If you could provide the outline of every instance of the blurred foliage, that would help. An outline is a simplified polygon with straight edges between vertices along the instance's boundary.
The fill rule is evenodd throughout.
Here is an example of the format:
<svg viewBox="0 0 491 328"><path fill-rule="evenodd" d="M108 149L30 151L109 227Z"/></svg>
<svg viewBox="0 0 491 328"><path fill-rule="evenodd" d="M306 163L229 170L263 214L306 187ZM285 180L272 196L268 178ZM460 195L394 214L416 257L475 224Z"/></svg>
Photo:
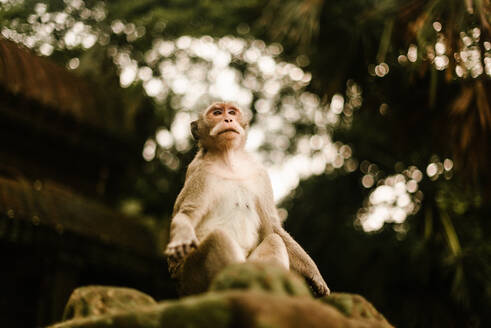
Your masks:
<svg viewBox="0 0 491 328"><path fill-rule="evenodd" d="M490 210L489 206L479 206L471 195L445 182L438 189L438 193L454 194L445 201L453 206L465 202L468 207L464 213L458 214L452 209L442 209L433 199L441 198L429 193L425 195L424 206L417 215L409 218L402 227L394 224L385 225L382 231L368 234L359 227L355 230L349 218L356 216L356 210L363 198L362 194L352 192L359 187L359 177L355 173L336 177L324 176L304 181L287 202L286 207L290 214L285 226L301 244L306 246L325 274L328 283L334 290L355 291L368 296L396 327L451 327L486 326L490 319L487 309L491 301L489 290L491 265L489 237L490 225L487 219ZM456 238L457 233L460 247L448 249L447 240ZM452 223L445 221L452 216ZM453 227L445 228L448 223ZM466 201L461 197L470 197Z"/></svg>
<svg viewBox="0 0 491 328"><path fill-rule="evenodd" d="M348 129L335 129L334 139L352 145L354 156L377 166L376 178L379 182L411 165L424 169L431 163L448 156L456 160L452 175L422 179L418 186L424 196L420 209L401 224L386 224L381 231L371 234L353 232L352 219L360 216L357 210L370 195L360 191L362 176L346 175L314 177L300 184L295 194L283 204L288 211L287 228L310 249L327 275L328 282L342 290L362 290L364 295L370 295L396 326L412 327L427 326L488 326L490 318L485 309L491 305L491 280L488 273L491 267L489 212L489 193L491 185L489 165L491 81L490 74L463 74L458 68L468 47L476 47L484 58L489 58L490 24L490 3L477 1L380 1L375 3L364 1L346 1L338 5L326 2L316 27L306 35L309 39L315 30L317 36L307 45L284 33L283 45L292 59L306 53L312 61L309 67L313 74L312 86L316 93L329 94L341 91L348 78L355 80L363 91L363 104ZM445 44L449 62L445 69L438 68L435 59L435 45L438 41ZM386 63L390 69L386 74L378 74L376 66ZM414 61L408 60L411 48L420 49ZM477 42L470 37L477 27L480 33ZM342 260L336 250L342 245ZM441 34L437 30L439 22L443 28ZM300 7L308 1L296 1ZM306 220L313 225L305 226Z"/></svg>
<svg viewBox="0 0 491 328"><path fill-rule="evenodd" d="M491 112L491 9L489 0L446 1L442 0L351 0L332 2L319 0L257 1L122 1L48 1L43 11L38 1L2 1L0 20L3 36L28 45L40 54L48 55L101 86L107 98L121 100L122 108L115 109L148 141L144 147L154 151L133 176L122 177L121 193L110 197L125 210L167 218L185 176L183 166L191 160L194 152L190 144L174 142L166 148L156 144L156 129L172 131L177 117L186 107L185 97L171 90L164 96L149 96L148 80L134 76L122 89L124 66L133 64L137 73L148 67L151 77L158 76L160 62L167 60L175 66L184 61L210 71L216 68L214 59L179 50L177 43L201 41L221 49L220 43L238 40L221 38L230 35L243 39L243 51L231 55L227 67L232 67L242 88L250 90L251 99L246 101L255 116L252 126L266 132L259 150L269 164L287 161L286 155L331 156L318 171L308 171L307 178L281 205L288 211L287 228L314 257L332 289L362 293L398 327L484 327L490 324L491 284L490 197L491 193L490 148ZM380 187L389 186L395 190L402 182L410 201L401 220L387 220L380 230L368 233L363 230L362 213L375 206L374 196ZM246 55L249 50L260 58L268 58L287 73L276 80ZM66 36L80 20L83 31L96 35L96 40L69 45ZM56 19L61 12L71 17L44 33L41 25ZM211 98L205 96L192 104L197 109ZM164 83L173 84L172 76L162 75ZM279 88L268 96L267 87L272 85ZM272 128L275 118L281 118L278 129ZM333 146L334 154L322 151Z"/></svg>

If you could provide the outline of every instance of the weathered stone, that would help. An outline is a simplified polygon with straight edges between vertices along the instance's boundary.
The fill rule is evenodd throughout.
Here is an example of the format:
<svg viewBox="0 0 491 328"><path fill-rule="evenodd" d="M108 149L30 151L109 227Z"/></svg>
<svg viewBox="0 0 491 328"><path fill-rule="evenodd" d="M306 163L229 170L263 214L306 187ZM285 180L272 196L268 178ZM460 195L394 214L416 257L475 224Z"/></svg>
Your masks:
<svg viewBox="0 0 491 328"><path fill-rule="evenodd" d="M206 328L216 328L235 327L232 321L234 312L228 299L224 295L212 293L208 293L199 296L187 297L177 301L165 301L154 305L146 306L126 311L120 311L112 314L91 316L89 317L70 320L51 326L50 328L147 328L167 327Z"/></svg>
<svg viewBox="0 0 491 328"><path fill-rule="evenodd" d="M231 265L226 268L220 273L215 278L212 282L209 289L211 291L236 290L240 290L263 291L279 295L304 296L311 296L311 292L309 288L301 277L293 272L288 271L279 266L269 265L262 263L241 263Z"/></svg>
<svg viewBox="0 0 491 328"><path fill-rule="evenodd" d="M359 295L337 293L318 299L313 299L304 280L297 275L277 267L268 265L247 263L230 266L217 276L207 293L178 300L155 303L151 298L136 291L122 288L87 287L76 290L70 299L66 309L65 319L71 319L50 327L53 328L139 328L180 327L247 328L272 327L285 328L308 327L387 328L392 327L385 319L369 302Z"/></svg>
<svg viewBox="0 0 491 328"><path fill-rule="evenodd" d="M335 328L339 327L348 328L387 328L392 327L383 317L363 318L348 316L341 312L336 308L314 299L303 297L288 297L264 293L244 292L242 293L228 294L229 299L232 301L236 310L235 317L235 322L240 322L243 327L273 327L284 328L307 327L324 327ZM356 297L359 295L350 295Z"/></svg>
<svg viewBox="0 0 491 328"><path fill-rule="evenodd" d="M269 293L252 291L226 291L224 292L209 292L199 296L187 297L177 301L164 302L131 310L70 320L50 327L53 328L146 328L169 327L195 327L238 328L272 327L285 328L308 327L386 328L393 327L379 314L370 317L356 316L349 316L338 310L338 308L308 297L296 297L277 295ZM358 295L343 294L342 297L346 299L351 298L359 299Z"/></svg>
<svg viewBox="0 0 491 328"><path fill-rule="evenodd" d="M375 319L381 321L385 321L385 317L377 311L374 306L363 297L359 295L356 295L344 293L334 293L319 300L334 307L347 316L354 318L360 318Z"/></svg>
<svg viewBox="0 0 491 328"><path fill-rule="evenodd" d="M156 301L151 297L143 293L133 289L127 288L104 286L88 286L78 288L72 293L65 308L63 316L63 320L88 317L95 315L110 314L125 311L137 309L142 306L157 304Z"/></svg>

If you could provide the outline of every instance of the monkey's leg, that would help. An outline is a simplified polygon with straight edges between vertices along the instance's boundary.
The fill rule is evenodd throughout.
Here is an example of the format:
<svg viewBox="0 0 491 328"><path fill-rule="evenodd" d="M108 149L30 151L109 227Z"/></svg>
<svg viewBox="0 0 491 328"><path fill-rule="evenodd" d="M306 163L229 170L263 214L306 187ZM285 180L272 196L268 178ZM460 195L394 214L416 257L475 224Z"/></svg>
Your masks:
<svg viewBox="0 0 491 328"><path fill-rule="evenodd" d="M264 262L273 263L277 264L289 270L289 259L286 247L283 241L279 235L275 233L271 233L264 239L250 255L247 260L252 261Z"/></svg>
<svg viewBox="0 0 491 328"><path fill-rule="evenodd" d="M217 229L209 234L200 244L197 249L189 254L184 260L180 277L180 294L185 295L200 293L207 290L211 281L216 274L228 264L245 261L245 257L242 250L239 245L222 230Z"/></svg>

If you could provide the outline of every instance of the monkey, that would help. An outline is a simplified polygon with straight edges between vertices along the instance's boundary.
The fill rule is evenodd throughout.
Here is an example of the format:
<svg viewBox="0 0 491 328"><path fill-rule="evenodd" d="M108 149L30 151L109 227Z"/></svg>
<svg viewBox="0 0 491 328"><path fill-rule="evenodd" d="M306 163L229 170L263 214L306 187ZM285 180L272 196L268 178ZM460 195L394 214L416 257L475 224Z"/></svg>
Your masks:
<svg viewBox="0 0 491 328"><path fill-rule="evenodd" d="M191 122L191 134L198 142L199 150L187 168L184 185L177 197L172 214L169 242L163 254L167 257L171 277L178 279L180 295L196 294L206 291L213 277L228 264L249 261L274 263L288 270L293 270L305 278L316 296L321 296L331 293L313 260L282 226L273 197L272 185L264 167L260 164L244 149L246 141L250 115L231 103L218 102L212 104L201 113L198 120Z"/></svg>

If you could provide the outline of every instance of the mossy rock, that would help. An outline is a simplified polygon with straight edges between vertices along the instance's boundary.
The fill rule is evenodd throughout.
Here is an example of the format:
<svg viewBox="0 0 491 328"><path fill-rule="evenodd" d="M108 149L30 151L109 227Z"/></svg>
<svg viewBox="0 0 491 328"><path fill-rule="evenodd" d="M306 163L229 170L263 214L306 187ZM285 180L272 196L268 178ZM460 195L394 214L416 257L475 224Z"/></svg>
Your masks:
<svg viewBox="0 0 491 328"><path fill-rule="evenodd" d="M262 328L266 327L277 328L315 327L372 328L389 328L393 327L381 316L374 316L370 318L348 316L340 311L335 307L316 299L303 297L296 297L253 291L245 291L234 290L221 292L210 292L197 296L188 297L175 301L167 301L131 310L102 315L93 315L89 317L70 320L52 326L49 328L158 328L162 327L185 328ZM356 297L357 295L345 295L343 297Z"/></svg>
<svg viewBox="0 0 491 328"><path fill-rule="evenodd" d="M262 291L278 295L299 296L306 296L311 297L311 291L303 279L298 275L293 272L288 271L279 266L260 263L251 263L247 262L245 263L233 264L228 266L215 277L212 282L209 289L210 291L241 290Z"/></svg>
<svg viewBox="0 0 491 328"><path fill-rule="evenodd" d="M366 318L353 316L349 316L341 312L336 308L317 299L300 297L283 296L260 292L240 292L229 292L228 295L236 310L234 322L240 322L240 327L264 327L291 328L300 327L355 328L393 328L382 316L375 316L371 318ZM350 295L354 297L359 295Z"/></svg>
<svg viewBox="0 0 491 328"><path fill-rule="evenodd" d="M323 302L334 307L346 316L353 318L359 318L374 319L378 320L385 321L385 318L376 310L374 306L363 297L359 295L354 294L342 293L334 293L319 299Z"/></svg>
<svg viewBox="0 0 491 328"><path fill-rule="evenodd" d="M72 293L65 308L63 316L63 320L88 317L95 315L110 314L130 310L144 306L156 304L156 301L151 297L134 289L128 288L105 286L88 286L78 288Z"/></svg>
<svg viewBox="0 0 491 328"><path fill-rule="evenodd" d="M142 305L126 310L97 315L92 315L82 318L76 318L53 325L47 328L151 328L170 327L177 328L181 327L192 328L218 328L235 327L232 321L234 312L228 299L222 295L209 293L197 296L187 297L177 301L165 301L151 305Z"/></svg>
<svg viewBox="0 0 491 328"><path fill-rule="evenodd" d="M243 263L225 268L216 278L207 293L175 300L156 303L151 297L137 291L125 288L105 287L96 286L77 289L69 300L66 309L65 321L49 328L149 328L172 327L199 328L203 327L224 328L262 328L267 327L290 328L301 327L388 328L392 327L385 319L368 301L358 295L335 293L320 299L312 298L309 289L301 277L276 266L256 263Z"/></svg>

